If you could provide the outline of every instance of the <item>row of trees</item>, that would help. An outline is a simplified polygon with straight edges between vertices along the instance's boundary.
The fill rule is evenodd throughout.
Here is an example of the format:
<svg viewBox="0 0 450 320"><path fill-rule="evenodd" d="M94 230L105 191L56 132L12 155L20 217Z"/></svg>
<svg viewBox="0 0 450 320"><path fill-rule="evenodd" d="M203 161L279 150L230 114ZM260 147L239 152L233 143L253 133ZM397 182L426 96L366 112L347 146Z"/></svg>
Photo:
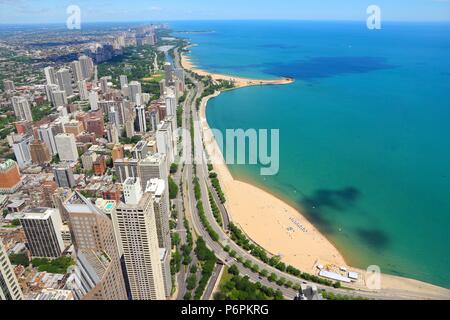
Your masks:
<svg viewBox="0 0 450 320"><path fill-rule="evenodd" d="M213 252L207 248L205 241L201 237L197 239L195 252L197 257L201 264L201 273L202 275L200 279L199 283L195 292L194 299L199 301L203 295L207 285L213 273L215 265L217 260Z"/></svg>
<svg viewBox="0 0 450 320"><path fill-rule="evenodd" d="M209 200L213 215L217 223L222 227L223 227L223 223L222 218L220 211L218 207L210 190L208 190L208 194Z"/></svg>
<svg viewBox="0 0 450 320"><path fill-rule="evenodd" d="M218 177L217 173L213 172L209 172L209 177L211 181L211 183L217 194L222 204L224 204L226 201L225 195L221 187Z"/></svg>
<svg viewBox="0 0 450 320"><path fill-rule="evenodd" d="M214 295L214 300L253 300L257 301L266 300L284 300L283 293L279 290L275 290L271 288L263 286L260 282L252 283L248 277L241 277L237 267L233 265L229 268L228 272L230 276L220 287L220 291Z"/></svg>

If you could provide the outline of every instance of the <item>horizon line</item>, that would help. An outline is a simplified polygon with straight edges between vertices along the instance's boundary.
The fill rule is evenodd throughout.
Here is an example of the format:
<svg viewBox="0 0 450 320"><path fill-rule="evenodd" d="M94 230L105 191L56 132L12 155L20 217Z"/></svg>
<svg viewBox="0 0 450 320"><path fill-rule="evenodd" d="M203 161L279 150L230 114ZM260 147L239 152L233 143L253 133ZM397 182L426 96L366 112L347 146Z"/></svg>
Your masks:
<svg viewBox="0 0 450 320"><path fill-rule="evenodd" d="M234 19L226 19L180 19L158 20L108 20L86 21L81 24L109 23L159 23L182 22L224 22L242 21L266 22L264 21L273 22L287 22L291 21L300 22L348 22L363 23L367 21L364 19L301 19L266 19L262 18ZM49 25L65 25L67 21L60 21L56 22L32 22L10 23L6 23L0 22L0 26L21 26L40 25L44 26ZM446 20L392 20L384 19L383 23L450 23L450 19Z"/></svg>

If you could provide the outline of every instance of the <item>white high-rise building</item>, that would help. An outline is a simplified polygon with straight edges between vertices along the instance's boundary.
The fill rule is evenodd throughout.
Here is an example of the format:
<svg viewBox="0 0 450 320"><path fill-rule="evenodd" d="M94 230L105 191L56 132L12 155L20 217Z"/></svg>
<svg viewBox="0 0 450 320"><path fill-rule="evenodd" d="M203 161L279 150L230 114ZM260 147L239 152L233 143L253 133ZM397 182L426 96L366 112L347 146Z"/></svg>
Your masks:
<svg viewBox="0 0 450 320"><path fill-rule="evenodd" d="M128 85L128 79L126 75L120 75L120 81L121 89L125 89L123 88Z"/></svg>
<svg viewBox="0 0 450 320"><path fill-rule="evenodd" d="M57 83L56 75L55 70L53 67L46 67L44 70L47 85L56 85Z"/></svg>
<svg viewBox="0 0 450 320"><path fill-rule="evenodd" d="M42 125L38 130L38 132L39 140L45 143L52 156L56 155L58 153L55 141L55 136L51 127L47 124L46 125Z"/></svg>
<svg viewBox="0 0 450 320"><path fill-rule="evenodd" d="M21 289L8 256L1 239L0 240L0 300L23 300L23 295Z"/></svg>
<svg viewBox="0 0 450 320"><path fill-rule="evenodd" d="M60 90L55 90L57 91L53 91L53 98L54 106L57 108L63 106L68 103L67 95L66 91Z"/></svg>
<svg viewBox="0 0 450 320"><path fill-rule="evenodd" d="M17 162L20 168L22 169L26 167L31 164L32 158L31 160L30 146L34 139L32 136L24 136L12 146Z"/></svg>
<svg viewBox="0 0 450 320"><path fill-rule="evenodd" d="M80 81L84 80L84 79L80 62L78 61L74 61L70 64L71 68L73 77L75 83L77 83Z"/></svg>
<svg viewBox="0 0 450 320"><path fill-rule="evenodd" d="M109 78L107 77L104 77L100 78L100 86L102 93L107 93L109 90L109 83L108 85Z"/></svg>
<svg viewBox="0 0 450 320"><path fill-rule="evenodd" d="M137 103L138 99L141 99L136 97L139 95L139 97L142 93L141 83L136 81L133 81L128 84L129 89L129 96L131 101L135 103Z"/></svg>
<svg viewBox="0 0 450 320"><path fill-rule="evenodd" d="M116 144L120 143L119 138L119 131L115 123L108 123L106 127L108 141L111 143Z"/></svg>
<svg viewBox="0 0 450 320"><path fill-rule="evenodd" d="M56 74L57 78L57 80L60 90L65 92L67 97L72 96L73 94L72 82L72 78L68 69L63 68L59 70Z"/></svg>
<svg viewBox="0 0 450 320"><path fill-rule="evenodd" d="M151 179L147 184L146 191L153 195L154 208L157 226L158 239L160 248L165 248L169 250L171 249L171 243L169 222L170 208L170 202L168 190L165 180L159 179Z"/></svg>
<svg viewBox="0 0 450 320"><path fill-rule="evenodd" d="M98 104L99 99L98 97L98 93L95 91L90 91L89 94L89 100L92 112L93 111L97 111L99 109Z"/></svg>
<svg viewBox="0 0 450 320"><path fill-rule="evenodd" d="M94 65L92 59L89 57L84 55L79 57L79 60L81 67L83 78L83 79L87 80L91 78L93 75Z"/></svg>
<svg viewBox="0 0 450 320"><path fill-rule="evenodd" d="M85 80L80 80L82 81L78 81L78 83L77 83L80 96L80 99L83 101L85 101L89 99L89 92L87 88L87 85Z"/></svg>
<svg viewBox="0 0 450 320"><path fill-rule="evenodd" d="M155 153L139 161L137 169L138 177L140 178L142 187L144 190L146 187L148 182L153 179L160 179L164 180L167 185L168 177L168 170L166 160L166 155L161 153Z"/></svg>
<svg viewBox="0 0 450 320"><path fill-rule="evenodd" d="M165 101L167 113L168 116L175 116L176 118L177 112L176 114L177 104L175 95L172 90L165 96Z"/></svg>
<svg viewBox="0 0 450 320"><path fill-rule="evenodd" d="M28 101L25 97L19 96L15 96L12 98L12 102L14 110L16 117L19 121L28 121L32 122L33 120L32 114L29 102Z"/></svg>
<svg viewBox="0 0 450 320"><path fill-rule="evenodd" d="M173 142L173 136L170 122L163 121L159 126L156 135L156 139L158 152L166 154L167 168L174 162L175 158L175 154Z"/></svg>
<svg viewBox="0 0 450 320"><path fill-rule="evenodd" d="M128 277L131 294L133 300L164 300L166 296L164 279L160 257L158 242L157 229L155 214L153 208L153 202L151 193L142 193L141 184L138 178L128 178L125 182L123 186L125 198L125 203L120 203L112 215L114 226L119 237L120 246L123 250L126 269Z"/></svg>
<svg viewBox="0 0 450 320"><path fill-rule="evenodd" d="M72 134L63 133L61 134L56 135L55 140L56 145L59 156L60 161L65 161L74 162L78 160L79 156L76 144L75 136Z"/></svg>

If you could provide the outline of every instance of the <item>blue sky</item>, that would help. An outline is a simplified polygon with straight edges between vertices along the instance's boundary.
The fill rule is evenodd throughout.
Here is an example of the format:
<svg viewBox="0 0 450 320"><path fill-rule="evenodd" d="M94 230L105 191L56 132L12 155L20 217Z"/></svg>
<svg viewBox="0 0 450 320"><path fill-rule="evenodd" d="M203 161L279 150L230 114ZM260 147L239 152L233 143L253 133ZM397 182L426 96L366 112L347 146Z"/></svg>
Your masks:
<svg viewBox="0 0 450 320"><path fill-rule="evenodd" d="M66 9L68 5L75 4L81 8L83 22L105 21L196 20L235 19L283 19L328 20L366 20L366 7L373 4L380 6L383 20L410 21L450 21L450 0L227 0L223 1L213 0L88 0L0 0L0 23L50 23L66 21Z"/></svg>

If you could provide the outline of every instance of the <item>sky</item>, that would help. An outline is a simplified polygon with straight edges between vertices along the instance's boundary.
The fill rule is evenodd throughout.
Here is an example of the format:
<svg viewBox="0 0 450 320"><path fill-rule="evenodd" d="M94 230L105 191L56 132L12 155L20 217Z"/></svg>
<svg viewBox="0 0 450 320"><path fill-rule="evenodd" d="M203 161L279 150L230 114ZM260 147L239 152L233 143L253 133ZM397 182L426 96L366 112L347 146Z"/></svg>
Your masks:
<svg viewBox="0 0 450 320"><path fill-rule="evenodd" d="M221 0L87 0L0 0L0 24L48 23L64 23L69 15L65 11L70 4L80 6L82 22L121 21L159 21L182 20L241 20L245 19L310 20L367 20L366 8L370 5L378 5L381 10L382 19L389 21L450 21L450 0Z"/></svg>

